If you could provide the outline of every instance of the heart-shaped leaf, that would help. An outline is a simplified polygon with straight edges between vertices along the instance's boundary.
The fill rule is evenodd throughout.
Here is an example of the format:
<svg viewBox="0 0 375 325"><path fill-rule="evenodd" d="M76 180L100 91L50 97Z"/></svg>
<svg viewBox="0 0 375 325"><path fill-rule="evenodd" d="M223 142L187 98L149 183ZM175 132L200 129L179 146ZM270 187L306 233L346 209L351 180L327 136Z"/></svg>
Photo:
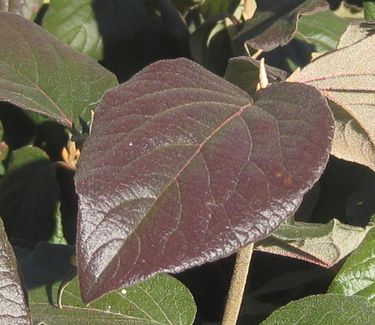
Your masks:
<svg viewBox="0 0 375 325"><path fill-rule="evenodd" d="M0 324L18 324L22 325L31 324L31 321L28 308L18 273L18 266L11 246L7 238L1 218L0 219Z"/></svg>
<svg viewBox="0 0 375 325"><path fill-rule="evenodd" d="M43 3L43 0L0 0L0 12L9 12L18 14L24 17L29 19L35 14L36 14L41 7Z"/></svg>
<svg viewBox="0 0 375 325"><path fill-rule="evenodd" d="M348 297L342 295L332 294L310 296L290 303L274 312L271 316L266 319L261 325L288 324L313 324L336 325L373 325L375 322L375 308L369 304L367 300L361 297L356 296Z"/></svg>
<svg viewBox="0 0 375 325"><path fill-rule="evenodd" d="M374 170L375 166L375 52L375 34L353 44L320 57L307 66L298 74L294 80L316 87L325 96L334 103L331 107L335 118L336 128L332 151L334 155L340 158L366 165ZM359 53L363 54L361 60L357 60Z"/></svg>
<svg viewBox="0 0 375 325"><path fill-rule="evenodd" d="M145 278L162 271L176 272L230 255L243 246L266 236L285 218L295 210L303 195L319 177L327 162L332 134L332 117L325 100L314 88L292 83L282 83L269 87L258 94L255 102L246 93L189 60L178 59L155 63L136 75L128 82L107 93L96 115L92 133L85 143L76 177L76 188L79 198L79 211L77 247L78 265L82 294L85 301L90 301L109 291Z"/></svg>
<svg viewBox="0 0 375 325"><path fill-rule="evenodd" d="M92 57L98 60L103 59L103 47L102 40L94 14L92 6L92 0L77 0L73 1L67 0L51 0L49 6L48 10L43 20L43 27L62 41L71 46L75 49Z"/></svg>
<svg viewBox="0 0 375 325"><path fill-rule="evenodd" d="M338 274L333 281L329 289L329 292L343 294L347 296L356 295L362 296L366 298L374 305L375 303L375 276L374 272L375 268L375 231L373 228L367 235L360 247L355 251L352 254L345 263Z"/></svg>
<svg viewBox="0 0 375 325"><path fill-rule="evenodd" d="M92 59L75 51L68 46L57 40L37 25L15 14L0 13L0 44L7 44L0 47L0 101L10 102L24 109L39 113L57 121L69 127L74 123L79 126L79 116L87 121L91 120L91 111L95 109L104 92L116 84L116 79L114 75L102 67Z"/></svg>
<svg viewBox="0 0 375 325"><path fill-rule="evenodd" d="M334 219L326 224L319 224L299 222L295 222L292 224L284 223L270 236L259 242L256 248L258 250L308 261L315 264L328 268L334 265L345 257L358 247L367 234L374 225L372 223L365 228L348 225L341 223L336 219Z"/></svg>
<svg viewBox="0 0 375 325"><path fill-rule="evenodd" d="M269 51L279 46L283 46L290 42L296 32L298 19L301 14L310 14L328 9L326 0L263 0L257 2L257 9L253 18L246 21L242 30L238 35L236 39L240 42L245 42L251 47L255 49L261 49L265 51Z"/></svg>
<svg viewBox="0 0 375 325"><path fill-rule="evenodd" d="M57 309L49 300L49 295L45 287L40 287L29 291L29 298L32 317L35 322L42 322L51 325L63 325L67 324L86 325L109 325L115 323L133 325L191 325L195 317L196 309L192 295L179 281L168 275L161 274L144 282L109 294L86 306L81 300L78 281L75 277L64 290L62 297L62 303L63 309ZM52 297L57 297L59 284L55 283L52 287Z"/></svg>

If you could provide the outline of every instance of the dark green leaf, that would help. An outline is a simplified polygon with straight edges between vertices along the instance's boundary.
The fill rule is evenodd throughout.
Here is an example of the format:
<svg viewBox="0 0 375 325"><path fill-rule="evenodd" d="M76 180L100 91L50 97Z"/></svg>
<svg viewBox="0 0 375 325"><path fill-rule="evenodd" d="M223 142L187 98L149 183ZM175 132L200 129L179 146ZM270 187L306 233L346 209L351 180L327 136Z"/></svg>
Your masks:
<svg viewBox="0 0 375 325"><path fill-rule="evenodd" d="M99 60L103 58L103 47L102 40L95 17L92 6L92 0L51 0L49 6L48 10L43 20L42 26L49 32L54 35L59 39L77 50Z"/></svg>
<svg viewBox="0 0 375 325"><path fill-rule="evenodd" d="M74 261L75 259L73 246L52 244L45 242L39 242L33 250L22 248L16 246L15 251L21 270L23 280L28 290L41 286L50 288L55 282L63 280L67 274L71 272L72 269L75 269Z"/></svg>
<svg viewBox="0 0 375 325"><path fill-rule="evenodd" d="M196 309L192 295L180 282L168 275L158 275L153 278L139 284L113 292L87 305L81 301L78 281L75 277L68 285L63 292L62 301L63 309L61 310L56 308L56 301L54 301L55 306L51 305L48 299L48 294L45 287L34 289L29 292L29 299L32 316L34 321L47 323L51 325L59 325L74 324L81 325L85 324L90 325L120 324L139 325L172 325L191 325L195 317ZM58 283L57 283L52 286L52 297L57 297Z"/></svg>
<svg viewBox="0 0 375 325"><path fill-rule="evenodd" d="M29 313L29 311L19 277L17 263L11 246L7 238L2 221L0 217L0 324L17 324L22 325L31 324Z"/></svg>
<svg viewBox="0 0 375 325"><path fill-rule="evenodd" d="M332 134L332 118L325 99L312 87L306 87L293 83L278 83L258 92L255 101L248 94L189 60L177 59L158 62L143 70L126 83L107 93L96 115L91 135L85 142L75 180L79 201L77 248L80 281L84 300L89 302L109 291L145 278L159 272L176 272L229 255L248 243L265 237L293 212L305 193L319 177L328 159Z"/></svg>
<svg viewBox="0 0 375 325"><path fill-rule="evenodd" d="M57 40L37 25L17 15L6 13L0 13L0 44L8 44L0 47L0 100L12 103L24 109L39 113L70 127L74 124L78 125L79 115L87 121L91 120L91 111L95 109L105 91L116 84L115 76L88 57L75 51Z"/></svg>
<svg viewBox="0 0 375 325"><path fill-rule="evenodd" d="M250 95L254 95L257 89L257 85L259 82L259 61L255 60L250 57L241 56L243 57L235 57L230 59L225 72L224 78L238 87L245 91ZM273 67L266 65L266 70L268 79L270 83L279 82L285 80L287 76L287 73L283 71Z"/></svg>
<svg viewBox="0 0 375 325"><path fill-rule="evenodd" d="M375 1L373 0L365 0L363 1L364 11L364 16L366 20L375 20Z"/></svg>
<svg viewBox="0 0 375 325"><path fill-rule="evenodd" d="M295 36L300 39L312 44L315 46L315 51L320 52L330 51L336 49L336 48L341 36L349 25L349 21L337 16L331 11L326 11L315 14L301 17L298 24L297 32Z"/></svg>
<svg viewBox="0 0 375 325"><path fill-rule="evenodd" d="M375 304L375 272L374 274L375 266L375 229L372 229L367 235L365 239L357 250L355 250L342 267L340 271L332 283L329 289L329 292L342 294L347 296L358 295L366 298L373 304Z"/></svg>
<svg viewBox="0 0 375 325"><path fill-rule="evenodd" d="M368 227L364 228L348 225L341 223L338 220L334 219L326 224L319 224L299 222L294 222L293 224L283 223L272 235L261 241L257 245L257 250L304 260L326 267L331 267L349 254L358 247L368 232L374 225L371 223Z"/></svg>
<svg viewBox="0 0 375 325"><path fill-rule="evenodd" d="M261 49L265 51L269 51L279 46L286 45L293 37L296 31L298 19L300 15L310 14L328 9L326 0L263 0L257 2L257 10L253 18L245 22L244 27L237 37L237 41L242 43L245 42L251 47L255 49Z"/></svg>
<svg viewBox="0 0 375 325"><path fill-rule="evenodd" d="M205 2L205 0L171 0L172 3L183 13L196 6L201 4Z"/></svg>
<svg viewBox="0 0 375 325"><path fill-rule="evenodd" d="M224 13L233 14L238 7L241 1L239 0L206 0L200 8L200 10L205 17L208 18L218 14Z"/></svg>
<svg viewBox="0 0 375 325"><path fill-rule="evenodd" d="M375 324L375 308L369 304L367 300L361 297L356 296L348 297L341 295L331 294L310 296L290 303L276 311L260 325L291 324L313 324L336 325L371 325Z"/></svg>
<svg viewBox="0 0 375 325"><path fill-rule="evenodd" d="M0 122L0 175L4 173L4 168L2 164L2 161L6 159L8 152L8 146L3 140L3 126L1 120Z"/></svg>
<svg viewBox="0 0 375 325"><path fill-rule="evenodd" d="M15 13L29 19L33 17L32 16L36 14L41 7L43 3L43 0L0 0L0 12L6 12Z"/></svg>
<svg viewBox="0 0 375 325"><path fill-rule="evenodd" d="M237 28L223 17L226 15L221 15L207 21L197 28L191 36L190 41L190 45L191 55L194 60L195 61L210 71L222 76L224 74L229 58L233 56L231 36L231 31Z"/></svg>
<svg viewBox="0 0 375 325"><path fill-rule="evenodd" d="M59 191L55 175L55 165L50 162L45 152L35 147L25 147L12 152L11 158L7 172L0 182L0 213L3 217L9 237L21 238L34 243L40 240L48 240L55 228L55 215L57 210Z"/></svg>

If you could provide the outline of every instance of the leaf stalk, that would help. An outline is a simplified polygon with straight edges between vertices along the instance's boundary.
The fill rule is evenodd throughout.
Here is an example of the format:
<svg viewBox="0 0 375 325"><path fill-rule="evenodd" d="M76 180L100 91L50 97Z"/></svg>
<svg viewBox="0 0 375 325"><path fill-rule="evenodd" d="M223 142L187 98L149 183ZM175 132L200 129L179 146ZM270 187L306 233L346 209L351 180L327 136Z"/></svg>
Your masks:
<svg viewBox="0 0 375 325"><path fill-rule="evenodd" d="M226 305L223 318L222 325L235 325L237 321L240 309L242 302L243 294L245 289L247 278L248 273L253 251L254 246L253 242L240 250L237 254L236 260L231 281Z"/></svg>

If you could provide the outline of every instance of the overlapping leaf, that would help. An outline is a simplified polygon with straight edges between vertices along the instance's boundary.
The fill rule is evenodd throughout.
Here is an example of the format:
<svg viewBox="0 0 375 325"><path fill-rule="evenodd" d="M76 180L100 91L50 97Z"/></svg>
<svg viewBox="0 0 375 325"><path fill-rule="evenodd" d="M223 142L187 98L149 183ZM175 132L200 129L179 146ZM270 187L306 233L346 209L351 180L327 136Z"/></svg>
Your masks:
<svg viewBox="0 0 375 325"><path fill-rule="evenodd" d="M9 12L18 14L24 17L29 19L35 14L36 14L41 7L43 3L43 0L0 0L0 12Z"/></svg>
<svg viewBox="0 0 375 325"><path fill-rule="evenodd" d="M102 67L92 59L75 51L57 40L48 33L35 24L17 15L6 13L0 13L0 44L7 44L0 47L0 101L10 102L24 109L39 113L57 121L69 127L74 123L78 126L79 116L89 122L91 116L91 111L95 109L104 92L116 84L116 79L114 75Z"/></svg>
<svg viewBox="0 0 375 325"><path fill-rule="evenodd" d="M375 5L374 1L366 0L365 0L363 4L364 6L364 15L367 20L375 20Z"/></svg>
<svg viewBox="0 0 375 325"><path fill-rule="evenodd" d="M323 95L336 104L331 106L335 118L336 128L332 151L337 157L366 165L374 170L375 166L375 47L375 35L371 35L354 44L337 50L319 58L307 66L297 75L296 80L315 87L320 90ZM362 59L357 59L359 54Z"/></svg>
<svg viewBox="0 0 375 325"><path fill-rule="evenodd" d="M369 304L367 300L361 297L356 296L348 297L342 295L332 294L311 296L294 301L274 312L271 316L261 323L261 325L288 324L314 324L337 325L371 325L375 323L375 308Z"/></svg>
<svg viewBox="0 0 375 325"><path fill-rule="evenodd" d="M250 57L241 56L243 57L235 57L230 59L225 72L224 78L245 91L250 95L254 95L257 89L257 86L259 82L259 61L258 61ZM270 83L283 81L286 79L287 73L283 71L273 67L265 65L266 70L268 79Z"/></svg>
<svg viewBox="0 0 375 325"><path fill-rule="evenodd" d="M101 298L90 304L86 305L81 301L78 281L75 277L65 289L62 298L63 309L60 310L50 303L45 287L41 287L30 291L29 297L31 313L34 321L47 323L51 325L63 325L67 324L88 325L96 324L101 325L108 325L116 323L134 325L191 325L194 321L196 310L193 298L187 288L183 286L180 282L168 275L159 275L149 280L131 287L113 292ZM55 283L52 288L52 295L56 297L57 295L59 284Z"/></svg>
<svg viewBox="0 0 375 325"><path fill-rule="evenodd" d="M321 12L311 15L302 16L299 21L297 31L295 36L299 39L303 40L315 46L315 51L320 52L330 51L336 49L341 36L349 25L349 21L335 15L332 11L328 10L328 11Z"/></svg>
<svg viewBox="0 0 375 325"><path fill-rule="evenodd" d="M38 148L34 147L24 147L12 152L9 166L5 175L0 182L0 213L3 217L7 231L10 236L27 240L32 243L42 240L48 240L54 231L55 221L55 215L58 207L59 191L55 173L55 165L50 162L45 152Z"/></svg>
<svg viewBox="0 0 375 325"><path fill-rule="evenodd" d="M304 260L329 268L344 258L359 246L362 241L373 226L373 223L364 228L348 225L341 223L336 219L334 219L326 224L318 224L298 222L291 224L284 223L270 236L260 242L257 246L257 250Z"/></svg>
<svg viewBox="0 0 375 325"><path fill-rule="evenodd" d="M309 14L327 9L327 0L263 0L257 2L257 10L253 18L245 22L244 27L237 37L238 42L246 42L250 47L267 51L274 49L279 46L286 45L293 37L296 31L299 16L303 14Z"/></svg>
<svg viewBox="0 0 375 325"><path fill-rule="evenodd" d="M341 37L338 45L337 48L342 48L351 45L372 35L375 34L375 23L371 22L359 21L360 22L355 22L351 23Z"/></svg>
<svg viewBox="0 0 375 325"><path fill-rule="evenodd" d="M31 320L29 315L29 311L19 277L17 263L11 246L6 236L2 220L0 219L0 324L18 324L22 325L31 324Z"/></svg>
<svg viewBox="0 0 375 325"><path fill-rule="evenodd" d="M3 174L5 170L3 165L2 162L6 159L8 152L9 149L7 144L3 141L3 126L1 120L0 122L0 175L2 175Z"/></svg>
<svg viewBox="0 0 375 325"><path fill-rule="evenodd" d="M48 10L43 20L43 27L49 32L54 35L59 39L79 51L99 60L103 58L103 47L102 40L94 14L91 0L77 0L73 1L67 0L51 0Z"/></svg>
<svg viewBox="0 0 375 325"><path fill-rule="evenodd" d="M366 298L374 305L375 303L375 230L371 230L359 248L349 257L332 283L329 289L329 292L343 294L347 296L356 295L362 296Z"/></svg>
<svg viewBox="0 0 375 325"><path fill-rule="evenodd" d="M332 133L332 119L326 102L314 88L292 83L276 84L257 94L255 102L243 91L187 59L156 62L135 76L130 81L107 93L97 114L91 136L85 143L76 177L76 188L79 198L79 212L77 245L78 267L83 298L90 301L110 290L141 280L161 271L176 272L229 255L246 244L266 236L288 215L296 208L303 195L318 178L327 161Z"/></svg>

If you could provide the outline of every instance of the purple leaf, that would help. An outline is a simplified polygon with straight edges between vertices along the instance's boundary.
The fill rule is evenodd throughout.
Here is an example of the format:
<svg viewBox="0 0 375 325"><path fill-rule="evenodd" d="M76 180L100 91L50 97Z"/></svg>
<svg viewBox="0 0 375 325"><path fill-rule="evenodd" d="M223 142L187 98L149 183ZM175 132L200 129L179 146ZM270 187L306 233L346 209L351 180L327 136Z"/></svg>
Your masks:
<svg viewBox="0 0 375 325"><path fill-rule="evenodd" d="M43 4L43 0L0 0L0 12L10 12L15 13L24 17L28 19L31 19L33 15L35 15L39 10Z"/></svg>
<svg viewBox="0 0 375 325"><path fill-rule="evenodd" d="M332 116L325 100L315 88L295 83L282 83L274 85L258 93L255 101L243 91L189 60L178 59L167 61L160 61L143 70L126 83L108 92L96 114L92 134L85 144L76 176L76 187L79 198L79 208L77 242L78 267L83 300L88 302L111 290L139 281L159 272L176 272L230 255L246 244L264 238L295 210L304 194L322 173L329 155L333 130Z"/></svg>
<svg viewBox="0 0 375 325"><path fill-rule="evenodd" d="M0 219L0 324L9 324L30 325L31 321L29 311L19 277L17 262L12 248L7 238L2 220Z"/></svg>
<svg viewBox="0 0 375 325"><path fill-rule="evenodd" d="M255 49L261 49L265 51L271 51L279 46L283 46L289 43L292 39L297 29L298 20L301 15L307 15L326 10L328 9L328 4L326 0L263 0L257 2L257 9L254 16L245 22L243 28L236 38L241 43L245 42L251 47Z"/></svg>

